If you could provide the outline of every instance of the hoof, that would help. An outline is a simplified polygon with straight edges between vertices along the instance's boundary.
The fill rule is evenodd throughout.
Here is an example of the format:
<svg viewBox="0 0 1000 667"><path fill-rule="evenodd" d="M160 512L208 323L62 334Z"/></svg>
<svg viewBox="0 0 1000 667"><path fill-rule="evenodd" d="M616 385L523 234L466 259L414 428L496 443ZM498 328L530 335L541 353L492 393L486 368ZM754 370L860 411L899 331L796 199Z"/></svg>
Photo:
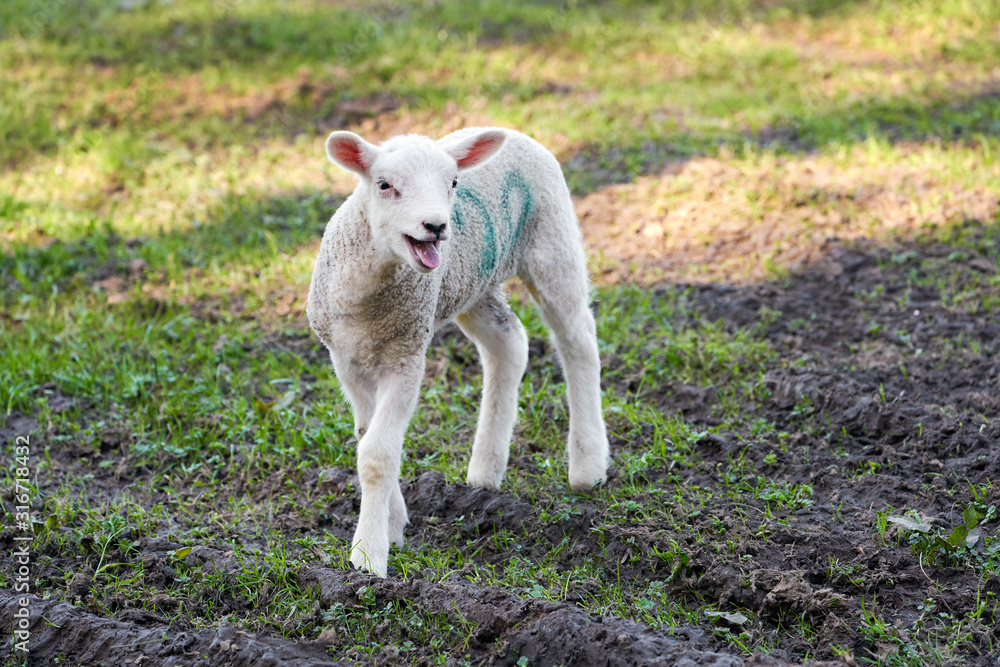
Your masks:
<svg viewBox="0 0 1000 667"><path fill-rule="evenodd" d="M380 559L376 558L372 558L362 549L356 546L352 550L350 561L356 569L384 578L387 576L387 556Z"/></svg>

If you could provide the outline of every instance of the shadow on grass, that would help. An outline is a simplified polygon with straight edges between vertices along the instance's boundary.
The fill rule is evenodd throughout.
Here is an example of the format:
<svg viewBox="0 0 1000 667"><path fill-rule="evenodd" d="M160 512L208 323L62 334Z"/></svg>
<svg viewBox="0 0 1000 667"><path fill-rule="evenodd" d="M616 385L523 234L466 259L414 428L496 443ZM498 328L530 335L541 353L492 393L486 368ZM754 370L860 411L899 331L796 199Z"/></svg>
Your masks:
<svg viewBox="0 0 1000 667"><path fill-rule="evenodd" d="M295 192L264 198L252 195L224 200L210 220L189 229L148 237L122 238L109 228L92 222L73 242L58 240L46 246L18 245L4 252L0 260L0 273L4 278L3 301L9 305L19 292L38 295L77 289L116 275L129 275L140 261L165 280L183 280L185 270L230 264L258 266L279 253L289 253L321 238L326 222L342 200L317 193ZM919 104L907 99L858 101L843 109L814 109L790 118L787 123L754 133L704 134L682 133L618 144L611 141L588 144L563 161L564 172L574 194L586 194L612 184L628 182L641 175L658 172L671 163L679 165L696 156L712 154L725 144L738 154L748 148L767 149L786 154L807 153L833 141L861 143L871 136L892 142L981 144L987 155L1000 134L1000 98L990 86L962 98ZM39 205L3 195L0 199L0 219L15 221L24 210Z"/></svg>
<svg viewBox="0 0 1000 667"><path fill-rule="evenodd" d="M783 122L752 132L748 130L713 134L680 131L669 135L641 137L628 142L601 141L589 142L563 161L563 168L574 194L586 194L611 184L630 182L639 176L655 173L672 164L681 164L694 157L716 154L721 146L728 146L737 157L748 149L773 151L778 154L809 153L830 144L857 144L873 138L892 143L914 142L957 143L982 146L1000 137L1000 96L994 84L986 84L977 92L924 103L904 98L858 100L842 107L831 105L824 108L806 107Z"/></svg>
<svg viewBox="0 0 1000 667"><path fill-rule="evenodd" d="M401 1L352 3L346 7L321 6L301 11L275 8L271 3L246 3L235 0L215 0L173 8L167 3L131 3L103 0L86 0L76 3L51 3L43 8L31 0L9 0L0 11L0 39L34 41L53 47L64 62L75 64L130 65L148 70L189 71L235 63L257 68L263 59L290 69L309 58L328 62L332 56L345 65L400 46L413 28L424 31L431 46L441 30L490 44L552 42L566 26L587 24L599 28L607 19L644 20L652 15L667 22L704 22L719 25L736 25L775 18L821 17L864 4L863 0L793 0L782 2L767 0L690 0L602 2L586 6L568 0L542 0L513 6L500 0L482 0L472 3L455 0L432 3Z"/></svg>
<svg viewBox="0 0 1000 667"><path fill-rule="evenodd" d="M321 239L327 221L344 199L313 193L287 193L277 196L260 198L250 195L223 200L216 219L183 230L126 238L107 225L90 224L74 241L57 240L43 245L18 244L0 256L0 275L4 275L3 301L8 305L23 293L40 297L56 292L92 289L95 283L115 277L132 280L153 274L161 281L183 281L186 271L193 269L205 271L234 264L263 267L275 256L290 254ZM17 209L18 203L7 203L7 209Z"/></svg>
<svg viewBox="0 0 1000 667"><path fill-rule="evenodd" d="M226 0L170 8L164 3L112 3L93 0L76 4L54 3L41 11L29 0L15 0L0 9L0 35L26 43L28 49L42 49L51 62L73 67L95 66L111 78L122 78L122 89L78 109L43 97L22 100L23 111L13 110L8 147L0 147L0 156L15 163L40 150L57 151L68 128L133 126L138 131L153 129L199 144L187 127L190 112L247 122L250 137L298 134L307 129L327 129L357 114L358 100L384 93L420 106L438 108L462 95L461 86L413 81L405 70L411 61L394 55L412 51L418 62L431 63L443 53L442 34L449 49L529 43L549 48L563 42L569 29L587 34L599 33L608 21L640 23L697 21L720 26L737 25L773 17L819 16L859 4L854 0L802 0L784 3L719 0L706 3L682 0L665 3L609 2L583 7L562 1L529 3L512 6L498 1L430 3L395 2L363 4L350 8L323 7L297 11ZM212 91L210 80L272 82L277 76L303 94L255 101L251 109L212 111L241 97L232 91ZM519 103L538 97L538 88L495 73L478 83L477 95ZM187 80L175 81L167 99L156 99L161 76L206 71L215 72L189 91ZM351 72L347 79L339 75L327 81L285 81L301 68L319 65ZM402 82L387 90L384 86L400 74ZM199 112L196 97L211 97ZM178 118L170 118L171 105L179 106ZM143 106L158 106L153 114Z"/></svg>

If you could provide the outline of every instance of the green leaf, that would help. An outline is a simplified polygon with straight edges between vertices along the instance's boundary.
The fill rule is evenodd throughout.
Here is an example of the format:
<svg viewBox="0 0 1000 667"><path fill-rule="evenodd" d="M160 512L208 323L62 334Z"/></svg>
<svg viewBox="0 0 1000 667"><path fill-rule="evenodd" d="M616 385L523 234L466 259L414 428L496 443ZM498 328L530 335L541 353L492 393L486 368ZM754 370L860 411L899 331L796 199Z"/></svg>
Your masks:
<svg viewBox="0 0 1000 667"><path fill-rule="evenodd" d="M275 410L286 409L293 403L296 397L297 393L295 389L292 389L287 392L274 404L273 409Z"/></svg>
<svg viewBox="0 0 1000 667"><path fill-rule="evenodd" d="M729 612L709 611L706 610L704 615L710 618L722 620L733 625L741 626L748 622L749 618L743 614L738 612L734 613Z"/></svg>
<svg viewBox="0 0 1000 667"><path fill-rule="evenodd" d="M950 546L952 551L960 548L964 545L969 529L964 525L960 525L954 529L948 537L946 541Z"/></svg>
<svg viewBox="0 0 1000 667"><path fill-rule="evenodd" d="M970 548L975 545L978 540L978 531L976 528L981 517L980 513L974 508L970 506L965 509L963 513L963 523L955 528L945 540L948 546L946 548L950 553L966 547ZM971 535L975 529L975 536Z"/></svg>
<svg viewBox="0 0 1000 667"><path fill-rule="evenodd" d="M979 529L980 528L976 527L969 530L965 542L965 546L970 549L973 549L976 545L979 539Z"/></svg>
<svg viewBox="0 0 1000 667"><path fill-rule="evenodd" d="M534 584L532 588L529 592L529 595L534 598L548 598L548 591L544 588L538 584Z"/></svg>
<svg viewBox="0 0 1000 667"><path fill-rule="evenodd" d="M909 517L887 517L888 521L896 524L908 530L921 532L924 533L929 533L932 528L930 524L923 523Z"/></svg>
<svg viewBox="0 0 1000 667"><path fill-rule="evenodd" d="M183 547L179 549L174 552L173 557L178 560L183 559L191 553L193 547Z"/></svg>
<svg viewBox="0 0 1000 667"><path fill-rule="evenodd" d="M939 535L935 535L933 538L934 545L949 554L954 553L958 548L947 539L944 538Z"/></svg>
<svg viewBox="0 0 1000 667"><path fill-rule="evenodd" d="M981 525L985 525L989 523L997 518L997 507L994 505L988 508L985 515L981 521Z"/></svg>

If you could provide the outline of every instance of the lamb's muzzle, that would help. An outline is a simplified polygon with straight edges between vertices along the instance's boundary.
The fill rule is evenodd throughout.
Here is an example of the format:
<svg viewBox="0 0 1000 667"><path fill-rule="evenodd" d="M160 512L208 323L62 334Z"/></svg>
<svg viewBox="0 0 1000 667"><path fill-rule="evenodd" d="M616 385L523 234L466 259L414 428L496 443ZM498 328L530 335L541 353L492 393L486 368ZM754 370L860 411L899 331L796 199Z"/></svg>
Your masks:
<svg viewBox="0 0 1000 667"><path fill-rule="evenodd" d="M518 405L517 393L529 358L524 327L506 304L502 285L516 274L532 295L553 335L567 378L570 420L567 444L570 488L582 492L605 479L609 453L601 406L600 369L595 323L589 308L589 286L586 263L573 205L557 160L537 142L517 132L494 128L469 128L435 141L416 135L399 136L376 147L351 132L332 132L325 146L332 162L357 173L359 184L328 224L310 287L308 314L312 327L328 348L343 392L353 407L362 495L361 508L351 550L351 563L385 577L390 543L401 545L408 516L399 481L402 447L408 423L417 403L432 332L453 320L476 345L483 363L483 398L466 481L475 486L499 489L505 472Z"/></svg>

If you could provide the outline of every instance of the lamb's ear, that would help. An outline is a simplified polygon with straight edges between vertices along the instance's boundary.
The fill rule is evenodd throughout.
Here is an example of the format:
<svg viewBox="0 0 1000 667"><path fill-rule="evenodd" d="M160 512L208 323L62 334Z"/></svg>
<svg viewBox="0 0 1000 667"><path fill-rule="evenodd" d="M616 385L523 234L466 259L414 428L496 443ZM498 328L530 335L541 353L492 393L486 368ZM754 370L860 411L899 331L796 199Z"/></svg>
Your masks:
<svg viewBox="0 0 1000 667"><path fill-rule="evenodd" d="M502 146L506 138L506 134L501 130L487 130L443 147L444 151L456 160L459 170L467 169L483 163L493 157Z"/></svg>
<svg viewBox="0 0 1000 667"><path fill-rule="evenodd" d="M346 131L335 131L330 134L325 145L328 158L335 164L364 176L368 175L369 170L377 155L377 148L352 132Z"/></svg>

